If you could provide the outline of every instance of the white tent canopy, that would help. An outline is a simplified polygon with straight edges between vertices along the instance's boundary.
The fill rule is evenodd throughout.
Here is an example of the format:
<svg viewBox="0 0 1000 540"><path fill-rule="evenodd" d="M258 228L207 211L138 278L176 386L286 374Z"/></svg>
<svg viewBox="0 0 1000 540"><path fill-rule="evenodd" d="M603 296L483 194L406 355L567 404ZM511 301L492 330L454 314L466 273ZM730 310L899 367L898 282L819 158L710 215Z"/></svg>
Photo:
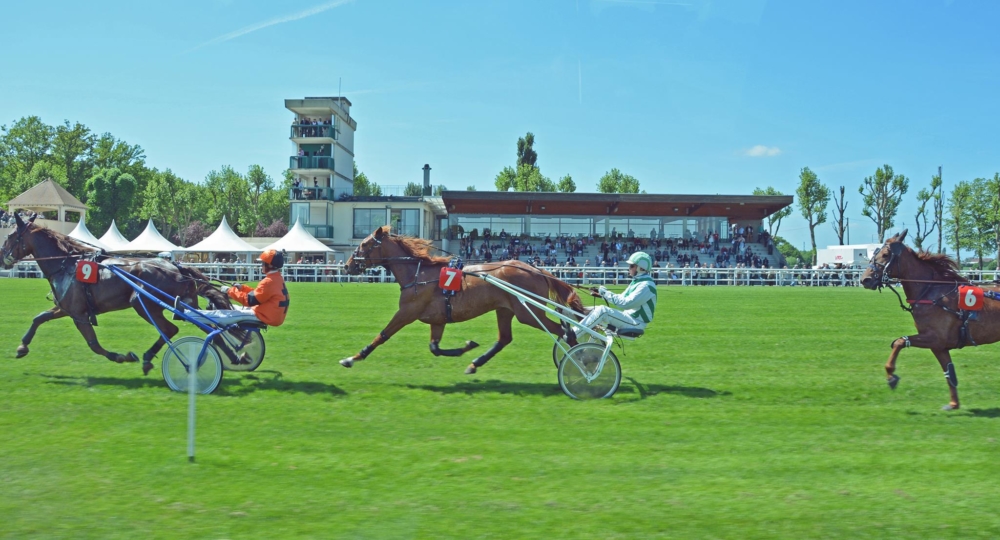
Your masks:
<svg viewBox="0 0 1000 540"><path fill-rule="evenodd" d="M160 234L153 223L152 219L150 219L145 230L135 239L123 248L112 250L116 252L152 252L157 253L166 251L168 252L177 251L178 247L167 240Z"/></svg>
<svg viewBox="0 0 1000 540"><path fill-rule="evenodd" d="M303 253L330 253L335 252L324 244L317 240L307 231L302 226L297 219L295 223L286 235L277 241L263 248L263 250L274 249L279 251L284 250L288 252Z"/></svg>
<svg viewBox="0 0 1000 540"><path fill-rule="evenodd" d="M67 235L70 237L90 245L107 250L111 249L98 239L90 232L85 223L85 214L81 214L80 220L75 228Z"/></svg>
<svg viewBox="0 0 1000 540"><path fill-rule="evenodd" d="M128 246L129 242L120 232L117 227L114 220L113 220L106 233L100 238L100 242L105 246L108 251L121 251Z"/></svg>
<svg viewBox="0 0 1000 540"><path fill-rule="evenodd" d="M215 232L200 242L188 248L177 248L177 251L209 253L260 253L262 250L251 245L236 235L229 225L224 216L221 222Z"/></svg>

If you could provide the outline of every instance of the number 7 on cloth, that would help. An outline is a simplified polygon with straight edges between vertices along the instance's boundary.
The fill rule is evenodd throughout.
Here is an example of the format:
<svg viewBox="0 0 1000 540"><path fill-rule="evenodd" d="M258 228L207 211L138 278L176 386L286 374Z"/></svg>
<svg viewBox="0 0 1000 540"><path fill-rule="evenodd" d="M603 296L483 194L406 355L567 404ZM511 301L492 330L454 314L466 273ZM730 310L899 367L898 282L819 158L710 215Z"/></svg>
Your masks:
<svg viewBox="0 0 1000 540"><path fill-rule="evenodd" d="M439 288L449 291L460 291L462 284L462 272L460 269L447 267L442 267L439 279Z"/></svg>

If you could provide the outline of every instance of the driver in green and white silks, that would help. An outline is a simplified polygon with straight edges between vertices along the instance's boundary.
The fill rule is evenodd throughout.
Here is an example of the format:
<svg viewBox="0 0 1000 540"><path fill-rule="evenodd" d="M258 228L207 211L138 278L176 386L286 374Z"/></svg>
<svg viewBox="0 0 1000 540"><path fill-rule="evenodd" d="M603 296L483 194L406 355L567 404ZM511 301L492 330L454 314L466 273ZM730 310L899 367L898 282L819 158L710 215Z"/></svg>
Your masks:
<svg viewBox="0 0 1000 540"><path fill-rule="evenodd" d="M628 262L629 274L633 279L626 290L621 295L613 293L602 286L598 289L590 289L590 295L605 299L608 303L625 311L621 311L605 306L597 306L580 321L579 326L593 328L598 325L606 325L611 324L618 328L631 327L643 329L652 321L656 306L657 298L656 285L649 273L653 263L651 256L644 252L636 252L629 257ZM578 338L583 337L584 331L578 328L576 332Z"/></svg>

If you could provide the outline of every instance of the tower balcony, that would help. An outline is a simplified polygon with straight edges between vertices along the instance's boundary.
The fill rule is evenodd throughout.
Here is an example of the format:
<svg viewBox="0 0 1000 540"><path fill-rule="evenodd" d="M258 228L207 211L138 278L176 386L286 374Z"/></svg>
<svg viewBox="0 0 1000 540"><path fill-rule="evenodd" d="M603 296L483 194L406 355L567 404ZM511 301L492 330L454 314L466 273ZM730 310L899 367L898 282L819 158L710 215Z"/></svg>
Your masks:
<svg viewBox="0 0 1000 540"><path fill-rule="evenodd" d="M337 124L330 125L318 124L293 124L290 129L290 138L293 142L300 143L321 143L325 142L330 144L339 139L340 128Z"/></svg>
<svg viewBox="0 0 1000 540"><path fill-rule="evenodd" d="M320 175L323 174L332 174L334 171L334 158L327 156L291 156L289 168L303 175L314 174Z"/></svg>

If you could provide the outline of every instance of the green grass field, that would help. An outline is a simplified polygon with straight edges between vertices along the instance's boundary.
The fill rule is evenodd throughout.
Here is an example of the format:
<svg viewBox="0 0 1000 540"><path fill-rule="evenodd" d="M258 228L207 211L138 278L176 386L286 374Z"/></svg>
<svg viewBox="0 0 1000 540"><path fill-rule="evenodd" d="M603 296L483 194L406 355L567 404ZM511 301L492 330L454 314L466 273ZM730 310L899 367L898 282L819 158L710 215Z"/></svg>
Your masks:
<svg viewBox="0 0 1000 540"><path fill-rule="evenodd" d="M625 381L614 399L574 402L559 392L546 334L515 325L515 342L471 378L462 372L472 357L434 358L428 351L428 326L411 325L350 371L336 364L368 343L391 317L399 296L398 286L289 284L292 302L288 323L266 334L268 355L257 373L227 373L218 392L198 399L197 463L186 462L186 395L169 392L157 369L145 378L138 364L116 365L91 353L69 320L43 325L25 359L13 354L32 316L50 306L46 281L1 280L0 325L0 538L995 538L1000 537L1000 364L995 347L955 351L963 410L943 413L948 387L928 350L904 350L898 368L903 381L894 393L885 385L883 367L892 338L912 332L913 324L891 295L856 289L661 288L657 318L649 333L620 352ZM109 349L144 351L157 335L132 312L102 315L97 335ZM448 326L443 346L454 347L471 338L488 347L495 338L495 318Z"/></svg>

